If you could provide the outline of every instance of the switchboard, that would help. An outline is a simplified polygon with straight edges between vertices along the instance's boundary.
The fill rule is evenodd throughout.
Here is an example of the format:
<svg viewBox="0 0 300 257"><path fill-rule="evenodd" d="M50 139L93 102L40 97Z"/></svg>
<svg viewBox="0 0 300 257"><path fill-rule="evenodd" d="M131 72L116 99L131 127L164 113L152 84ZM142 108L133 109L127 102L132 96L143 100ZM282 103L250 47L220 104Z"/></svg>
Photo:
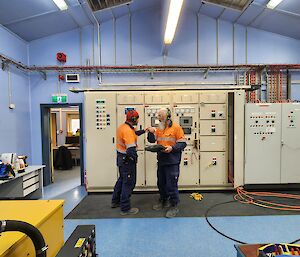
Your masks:
<svg viewBox="0 0 300 257"><path fill-rule="evenodd" d="M85 93L85 123L86 155L86 174L88 191L99 191L112 190L118 176L116 164L116 151L115 147L117 127L125 121L127 110L135 110L139 112L139 123L136 128L137 130L149 127L158 127L159 123L157 116L158 111L162 108L170 108L172 115L172 120L181 126L187 140L187 146L182 153L179 182L179 187L183 189L196 189L202 186L221 187L228 186L228 106L228 91L204 91L198 90L192 91L177 90L173 91L102 91ZM136 190L157 190L157 161L156 154L144 151L145 146L151 145L147 140L147 134L138 137L138 150L137 179Z"/></svg>

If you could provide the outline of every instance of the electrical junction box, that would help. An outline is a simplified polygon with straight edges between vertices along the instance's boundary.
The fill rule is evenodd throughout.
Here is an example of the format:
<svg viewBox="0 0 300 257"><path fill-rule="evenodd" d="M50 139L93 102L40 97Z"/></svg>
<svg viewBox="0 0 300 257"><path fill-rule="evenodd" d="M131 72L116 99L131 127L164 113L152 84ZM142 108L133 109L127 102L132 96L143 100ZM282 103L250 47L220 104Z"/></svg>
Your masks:
<svg viewBox="0 0 300 257"><path fill-rule="evenodd" d="M80 78L79 74L66 74L65 77L65 81L68 83L78 83L80 82Z"/></svg>

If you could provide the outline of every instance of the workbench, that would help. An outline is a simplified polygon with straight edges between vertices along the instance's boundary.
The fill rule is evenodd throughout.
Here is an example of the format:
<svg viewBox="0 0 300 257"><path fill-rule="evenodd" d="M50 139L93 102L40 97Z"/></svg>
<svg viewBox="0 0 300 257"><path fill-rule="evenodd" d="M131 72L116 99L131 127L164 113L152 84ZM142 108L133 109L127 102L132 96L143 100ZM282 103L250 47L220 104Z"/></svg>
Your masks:
<svg viewBox="0 0 300 257"><path fill-rule="evenodd" d="M12 177L6 180L0 180L0 199L11 198L22 198L39 199L43 197L43 172L44 164L39 166L28 166L23 173L16 173L16 177Z"/></svg>

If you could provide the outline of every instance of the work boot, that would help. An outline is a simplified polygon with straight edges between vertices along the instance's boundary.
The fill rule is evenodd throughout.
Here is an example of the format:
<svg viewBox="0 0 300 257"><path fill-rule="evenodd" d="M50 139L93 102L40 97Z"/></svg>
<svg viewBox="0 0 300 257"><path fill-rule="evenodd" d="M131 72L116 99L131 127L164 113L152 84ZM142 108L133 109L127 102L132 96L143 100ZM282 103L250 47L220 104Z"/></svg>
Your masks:
<svg viewBox="0 0 300 257"><path fill-rule="evenodd" d="M115 208L120 207L120 203L111 203L111 208Z"/></svg>
<svg viewBox="0 0 300 257"><path fill-rule="evenodd" d="M153 210L159 211L165 208L169 208L170 207L170 203L167 199L167 201L160 201L156 204L152 206Z"/></svg>
<svg viewBox="0 0 300 257"><path fill-rule="evenodd" d="M167 211L166 216L166 218L171 218L176 217L177 213L178 215L179 210L177 206L173 206Z"/></svg>
<svg viewBox="0 0 300 257"><path fill-rule="evenodd" d="M122 211L119 213L123 216L128 215L134 215L138 213L139 211L139 209L137 208L132 208L127 211Z"/></svg>

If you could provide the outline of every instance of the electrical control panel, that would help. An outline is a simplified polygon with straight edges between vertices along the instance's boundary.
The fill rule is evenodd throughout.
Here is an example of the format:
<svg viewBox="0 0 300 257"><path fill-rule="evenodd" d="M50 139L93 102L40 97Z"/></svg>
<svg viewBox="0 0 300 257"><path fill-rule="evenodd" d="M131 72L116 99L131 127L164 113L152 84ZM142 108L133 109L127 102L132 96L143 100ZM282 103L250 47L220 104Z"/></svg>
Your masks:
<svg viewBox="0 0 300 257"><path fill-rule="evenodd" d="M95 121L96 129L99 130L103 130L107 128L107 127L111 125L110 113L107 113L106 106L106 100L104 99L96 99L95 104L95 110L96 112L95 117Z"/></svg>
<svg viewBox="0 0 300 257"><path fill-rule="evenodd" d="M245 184L267 184L280 183L280 170L281 148L281 104L277 103L271 104L264 103L262 104L246 104L245 113Z"/></svg>
<svg viewBox="0 0 300 257"><path fill-rule="evenodd" d="M116 98L115 93L105 92L85 92L85 132L86 154L86 180L88 192L97 191L99 187L104 189L107 188L112 188L117 178L116 156L115 139L117 126L116 128ZM99 121L101 117L103 122ZM114 161L107 161L112 160Z"/></svg>
<svg viewBox="0 0 300 257"><path fill-rule="evenodd" d="M175 105L173 108L173 118L174 122L175 122L181 126L184 132L185 136L188 145L193 145L195 144L195 140L198 140L198 115L199 117L198 109L198 105Z"/></svg>
<svg viewBox="0 0 300 257"><path fill-rule="evenodd" d="M227 105L223 104L201 104L200 109L200 118L203 119L215 119L217 120L222 119L226 119L227 110L226 112Z"/></svg>
<svg viewBox="0 0 300 257"><path fill-rule="evenodd" d="M87 188L88 192L112 190L118 176L118 170L116 164L116 131L119 125L125 122L127 110L136 110L139 114L139 123L136 127L137 130L149 127L159 127L159 121L157 117L158 111L162 108L169 108L171 112L171 120L182 127L187 141L187 146L182 153L180 168L179 189L196 189L202 186L217 186L221 187L228 186L228 158L227 154L228 148L227 140L228 132L228 93L224 91L191 91L177 90L175 91L109 91L85 92L85 127ZM147 140L147 134L138 137L138 154L136 190L157 190L157 158L156 153L144 151L145 146L152 145Z"/></svg>
<svg viewBox="0 0 300 257"><path fill-rule="evenodd" d="M197 149L190 145L188 145L184 150L182 154L182 160L180 166L180 178L178 184L181 186L192 186L199 185L199 154Z"/></svg>
<svg viewBox="0 0 300 257"><path fill-rule="evenodd" d="M224 185L228 183L228 178L227 174L223 171L226 170L226 153L224 152L201 152L200 155L200 181L201 185Z"/></svg>
<svg viewBox="0 0 300 257"><path fill-rule="evenodd" d="M300 164L300 103L286 103L282 105L282 137L281 141L282 145L281 160L281 183L300 183L300 174L299 170Z"/></svg>
<svg viewBox="0 0 300 257"><path fill-rule="evenodd" d="M228 171L226 163L227 155L227 134L228 130L227 115L227 95L223 92L210 92L208 93L200 93L199 99L200 103L200 110L199 114L200 122L200 132L199 130L200 138L199 144L200 158L200 185L224 185L228 183Z"/></svg>

